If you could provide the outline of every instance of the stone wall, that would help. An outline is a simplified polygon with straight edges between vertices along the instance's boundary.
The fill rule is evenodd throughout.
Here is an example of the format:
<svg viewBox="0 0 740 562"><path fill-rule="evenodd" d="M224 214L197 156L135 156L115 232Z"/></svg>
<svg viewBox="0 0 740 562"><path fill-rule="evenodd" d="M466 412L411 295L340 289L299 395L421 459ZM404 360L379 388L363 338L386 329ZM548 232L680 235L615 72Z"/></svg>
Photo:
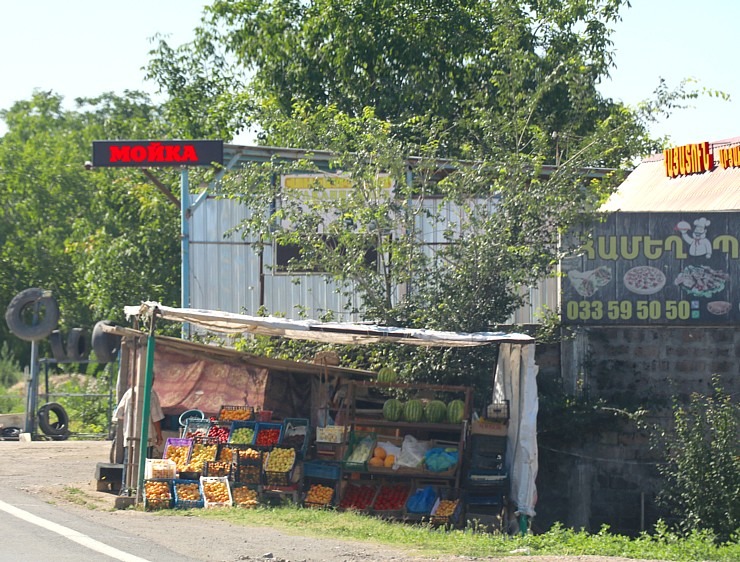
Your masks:
<svg viewBox="0 0 740 562"><path fill-rule="evenodd" d="M612 532L634 535L643 529L649 530L659 517L665 516L656 505L655 497L660 485L656 465L660 455L651 449L648 435L617 410L648 409L647 423L668 424L671 419L671 405L674 397L684 402L694 392L709 393L713 373L721 375L724 388L737 396L740 388L740 328L584 328L579 336L558 346L546 345L538 347L537 360L540 370L538 377L542 410L546 409L545 397L558 390L593 401L602 399L615 410L601 410L601 414L585 412L580 426L577 418L559 426L557 417L539 425L540 465L537 484L539 495L535 528L548 529L556 520L572 528L598 531L602 525L609 525Z"/></svg>

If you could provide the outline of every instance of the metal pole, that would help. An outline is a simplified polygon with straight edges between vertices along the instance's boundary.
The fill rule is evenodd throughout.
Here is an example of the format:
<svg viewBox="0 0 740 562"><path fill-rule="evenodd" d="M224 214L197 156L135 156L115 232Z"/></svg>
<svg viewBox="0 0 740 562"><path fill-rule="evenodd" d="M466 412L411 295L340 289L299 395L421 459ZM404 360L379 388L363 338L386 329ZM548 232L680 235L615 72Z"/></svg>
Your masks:
<svg viewBox="0 0 740 562"><path fill-rule="evenodd" d="M37 406L38 378L39 372L38 356L39 354L37 340L32 340L31 345L30 370L29 384L27 396L27 403L25 424L24 431L32 436L35 432L35 417Z"/></svg>
<svg viewBox="0 0 740 562"><path fill-rule="evenodd" d="M143 500L143 488L145 472L145 462L147 457L148 439L150 419L150 398L152 390L153 373L154 353L155 347L154 328L156 317L156 309L152 315L151 322L150 331L147 342L147 355L146 360L144 392L142 408L141 435L138 464L137 487L137 501Z"/></svg>
<svg viewBox="0 0 740 562"><path fill-rule="evenodd" d="M181 277L181 304L182 308L190 308L189 264L189 208L190 204L189 183L188 169L184 168L181 172ZM186 340L189 330L189 325L183 322L182 329L182 338Z"/></svg>

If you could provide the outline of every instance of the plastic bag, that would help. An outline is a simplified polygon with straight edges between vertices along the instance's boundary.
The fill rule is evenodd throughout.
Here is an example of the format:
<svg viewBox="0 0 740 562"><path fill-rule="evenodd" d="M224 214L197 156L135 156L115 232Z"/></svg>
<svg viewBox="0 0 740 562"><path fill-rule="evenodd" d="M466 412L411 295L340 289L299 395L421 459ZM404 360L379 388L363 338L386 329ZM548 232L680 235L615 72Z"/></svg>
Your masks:
<svg viewBox="0 0 740 562"><path fill-rule="evenodd" d="M437 498L437 494L433 486L428 486L418 489L408 500L406 506L407 511L411 513L420 513L418 514L430 513Z"/></svg>
<svg viewBox="0 0 740 562"><path fill-rule="evenodd" d="M399 456L397 457L394 465L394 469L400 467L421 468L426 453L431 447L430 441L420 441L410 435L405 435Z"/></svg>
<svg viewBox="0 0 740 562"><path fill-rule="evenodd" d="M459 454L457 449L447 448L433 448L426 452L424 459L424 463L427 470L434 472L444 472L457 465Z"/></svg>
<svg viewBox="0 0 740 562"><path fill-rule="evenodd" d="M378 441L376 446L384 449L387 455L393 455L395 459L400 455L401 449L400 447L394 444L387 441Z"/></svg>

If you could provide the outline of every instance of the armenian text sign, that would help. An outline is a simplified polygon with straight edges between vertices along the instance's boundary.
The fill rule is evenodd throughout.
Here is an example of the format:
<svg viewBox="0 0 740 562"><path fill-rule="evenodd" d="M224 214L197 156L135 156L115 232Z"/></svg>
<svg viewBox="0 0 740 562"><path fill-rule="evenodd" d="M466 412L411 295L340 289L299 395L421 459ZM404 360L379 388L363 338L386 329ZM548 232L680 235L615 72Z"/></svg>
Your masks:
<svg viewBox="0 0 740 562"><path fill-rule="evenodd" d="M604 223L597 225L580 255L562 261L562 319L565 324L682 325L740 324L740 214L731 212L689 213L612 213Z"/></svg>

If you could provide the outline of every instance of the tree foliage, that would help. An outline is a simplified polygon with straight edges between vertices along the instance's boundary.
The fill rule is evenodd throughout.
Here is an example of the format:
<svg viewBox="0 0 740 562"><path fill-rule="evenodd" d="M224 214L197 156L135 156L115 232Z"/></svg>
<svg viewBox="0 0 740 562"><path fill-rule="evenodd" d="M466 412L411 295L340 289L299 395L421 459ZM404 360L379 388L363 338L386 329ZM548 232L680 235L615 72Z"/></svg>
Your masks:
<svg viewBox="0 0 740 562"><path fill-rule="evenodd" d="M145 138L162 134L162 122L158 111L144 95L129 91L123 96L105 94L93 99L76 100L77 110L64 110L62 97L52 92L36 92L31 99L18 102L2 114L9 130L0 140L0 261L4 274L0 280L0 302L9 303L15 294L28 287L39 286L52 291L60 306L62 332L74 327L90 328L100 319L123 321L123 305L149 298L177 303L179 256L179 212L151 185L145 183L139 172L86 171L83 165L89 159L93 140L109 138ZM11 336L4 322L0 326L0 339L10 342L15 357L28 357L28 346Z"/></svg>

